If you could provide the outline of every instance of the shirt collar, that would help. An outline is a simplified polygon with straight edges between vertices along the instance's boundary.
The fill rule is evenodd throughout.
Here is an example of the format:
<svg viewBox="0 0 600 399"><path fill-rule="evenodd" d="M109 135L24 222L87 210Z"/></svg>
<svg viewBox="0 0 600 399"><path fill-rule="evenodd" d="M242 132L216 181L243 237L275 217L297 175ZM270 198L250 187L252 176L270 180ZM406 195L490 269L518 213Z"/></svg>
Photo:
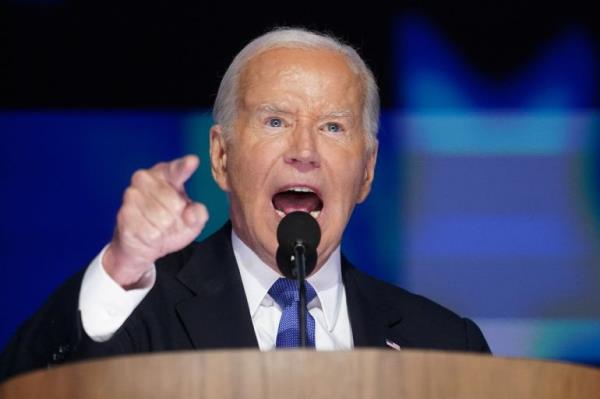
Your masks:
<svg viewBox="0 0 600 399"><path fill-rule="evenodd" d="M268 295L268 291L274 282L282 276L262 261L237 235L232 228L232 244L234 253L238 266L252 318L266 298L271 299ZM337 320L342 298L341 259L339 245L325 263L317 272L306 279L313 286L318 296L307 305L309 309L315 306L320 306L325 316L328 330L333 331Z"/></svg>

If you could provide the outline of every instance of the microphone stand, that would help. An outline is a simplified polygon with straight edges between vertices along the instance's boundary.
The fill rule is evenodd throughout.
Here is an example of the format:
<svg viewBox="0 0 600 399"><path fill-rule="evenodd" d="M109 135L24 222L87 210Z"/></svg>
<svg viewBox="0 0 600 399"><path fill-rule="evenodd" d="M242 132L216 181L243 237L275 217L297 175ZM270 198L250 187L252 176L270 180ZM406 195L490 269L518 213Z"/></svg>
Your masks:
<svg viewBox="0 0 600 399"><path fill-rule="evenodd" d="M306 314L307 310L306 303L306 289L305 285L306 273L306 266L305 247L303 242L300 240L295 243L293 251L294 253L294 261L297 273L299 296L299 306L298 310L300 325L300 344L302 348L307 348L307 338L306 334L307 330L307 325Z"/></svg>

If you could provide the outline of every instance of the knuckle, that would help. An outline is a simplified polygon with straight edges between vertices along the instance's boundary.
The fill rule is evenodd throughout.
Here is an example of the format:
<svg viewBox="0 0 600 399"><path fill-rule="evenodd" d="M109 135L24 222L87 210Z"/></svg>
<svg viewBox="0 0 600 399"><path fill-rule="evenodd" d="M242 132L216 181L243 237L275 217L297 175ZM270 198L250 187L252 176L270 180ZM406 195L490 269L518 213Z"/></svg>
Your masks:
<svg viewBox="0 0 600 399"><path fill-rule="evenodd" d="M147 241L152 242L156 242L160 240L162 238L163 234L159 229L154 228L150 228L146 230L144 235L145 235Z"/></svg>
<svg viewBox="0 0 600 399"><path fill-rule="evenodd" d="M168 163L164 162L160 162L156 164L152 167L152 170L156 170L157 171L164 169L164 168L168 167Z"/></svg>
<svg viewBox="0 0 600 399"><path fill-rule="evenodd" d="M142 215L144 215L144 219L157 228L162 229L168 229L172 225L173 221L173 217L170 211L163 206L153 202L146 202L145 207L141 211Z"/></svg>
<svg viewBox="0 0 600 399"><path fill-rule="evenodd" d="M117 225L119 228L125 224L126 224L127 218L127 213L124 208L125 207L122 207L117 214Z"/></svg>
<svg viewBox="0 0 600 399"><path fill-rule="evenodd" d="M171 213L164 209L160 211L159 218L159 223L162 228L166 230L167 229L171 228L175 223L175 219Z"/></svg>
<svg viewBox="0 0 600 399"><path fill-rule="evenodd" d="M138 191L135 187L130 186L125 189L123 196L123 204L134 203L139 192Z"/></svg>
<svg viewBox="0 0 600 399"><path fill-rule="evenodd" d="M120 242L129 243L131 243L137 241L137 238L133 232L126 230L124 231L120 231L118 236Z"/></svg>
<svg viewBox="0 0 600 399"><path fill-rule="evenodd" d="M169 205L173 211L177 214L181 213L184 210L188 203L185 198L175 193L168 198Z"/></svg>
<svg viewBox="0 0 600 399"><path fill-rule="evenodd" d="M166 170L168 170L168 164L165 162L162 162L155 164L148 172L153 175L159 177L157 178L162 178L165 173Z"/></svg>
<svg viewBox="0 0 600 399"><path fill-rule="evenodd" d="M162 184L158 190L156 191L158 196L160 197L160 201L170 210L176 213L181 211L185 207L186 203L185 199L175 190L171 186L166 184Z"/></svg>
<svg viewBox="0 0 600 399"><path fill-rule="evenodd" d="M150 174L148 170L144 169L139 169L134 172L131 179L131 184L134 186L141 186L145 184L149 179L150 178Z"/></svg>
<svg viewBox="0 0 600 399"><path fill-rule="evenodd" d="M128 204L124 204L119 210L117 214L117 226L121 229L127 229L132 223L134 219L134 213L132 209L132 206Z"/></svg>

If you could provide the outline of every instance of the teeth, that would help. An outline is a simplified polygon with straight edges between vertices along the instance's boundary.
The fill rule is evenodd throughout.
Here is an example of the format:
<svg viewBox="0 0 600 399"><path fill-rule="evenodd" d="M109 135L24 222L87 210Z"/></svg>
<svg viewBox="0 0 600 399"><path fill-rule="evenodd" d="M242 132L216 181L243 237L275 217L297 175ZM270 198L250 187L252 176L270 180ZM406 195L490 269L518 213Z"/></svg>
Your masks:
<svg viewBox="0 0 600 399"><path fill-rule="evenodd" d="M315 210L317 211L311 211L310 214L313 218L317 219L320 215L321 211L319 210ZM283 218L287 215L282 211L275 209L277 210L275 210L278 215L279 216Z"/></svg>
<svg viewBox="0 0 600 399"><path fill-rule="evenodd" d="M313 190L307 187L292 187L294 188L290 188L289 191L300 192L314 192Z"/></svg>

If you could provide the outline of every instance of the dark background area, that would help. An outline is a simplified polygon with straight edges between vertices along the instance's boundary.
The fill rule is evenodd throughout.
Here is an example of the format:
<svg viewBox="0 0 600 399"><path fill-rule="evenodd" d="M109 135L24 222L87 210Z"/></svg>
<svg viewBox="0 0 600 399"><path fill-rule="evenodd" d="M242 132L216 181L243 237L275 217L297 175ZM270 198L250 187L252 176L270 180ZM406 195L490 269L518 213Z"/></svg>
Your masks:
<svg viewBox="0 0 600 399"><path fill-rule="evenodd" d="M273 7L253 7L230 4L216 6L203 3L181 6L115 2L13 1L4 4L0 19L3 39L0 81L0 107L19 108L206 108L212 105L220 78L233 56L250 39L275 26L302 26L332 33L357 47L376 73L381 89L383 107L403 106L392 102L391 29L395 20L403 15L416 14L427 16L455 44L456 50L487 77L500 80L531 58L537 47L573 24L585 28L600 43L597 13L592 12L592 2L586 5L575 2L448 2L408 2L397 5L369 6L290 4L279 3Z"/></svg>

